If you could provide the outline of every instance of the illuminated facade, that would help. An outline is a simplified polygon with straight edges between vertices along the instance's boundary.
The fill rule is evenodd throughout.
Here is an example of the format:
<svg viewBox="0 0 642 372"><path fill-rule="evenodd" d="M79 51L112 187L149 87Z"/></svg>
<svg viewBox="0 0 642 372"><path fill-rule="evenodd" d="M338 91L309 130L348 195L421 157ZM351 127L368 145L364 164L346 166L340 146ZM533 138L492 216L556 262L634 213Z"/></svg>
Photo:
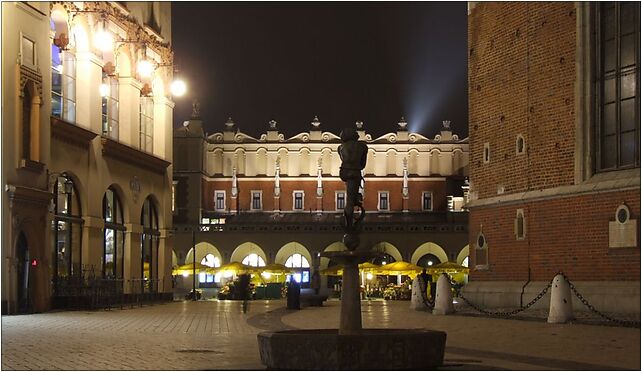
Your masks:
<svg viewBox="0 0 642 372"><path fill-rule="evenodd" d="M174 132L174 206L175 246L178 263L192 263L192 245L196 245L197 261L201 261L209 254L221 263L249 260L249 255L255 255L265 264L277 263L302 267L302 280L306 286L309 273L333 264L318 256L319 252L345 249L341 241L345 187L339 176L340 161L337 150L340 142L337 134L323 131L319 119L315 118L307 131L288 138L278 130L275 120L268 123L267 132L256 138L241 132L230 118L223 131L205 136L197 110L191 119ZM396 131L376 138L366 133L362 123L356 123L360 139L367 142L369 149L362 190L367 213L362 240L363 244L387 253L385 260L406 261L423 264L450 261L464 262L468 256L467 239L467 213L463 210L465 182L468 166L468 140L453 133L449 122L445 122L440 132L432 138L407 131L403 118Z"/></svg>
<svg viewBox="0 0 642 372"><path fill-rule="evenodd" d="M171 292L171 241L168 237L172 222L171 214L172 102L168 89L172 78L170 3L116 2L7 2L2 4L3 179L2 238L2 312L7 313L42 311L70 302L70 283L93 278L103 279L119 294L146 292L161 298Z"/></svg>

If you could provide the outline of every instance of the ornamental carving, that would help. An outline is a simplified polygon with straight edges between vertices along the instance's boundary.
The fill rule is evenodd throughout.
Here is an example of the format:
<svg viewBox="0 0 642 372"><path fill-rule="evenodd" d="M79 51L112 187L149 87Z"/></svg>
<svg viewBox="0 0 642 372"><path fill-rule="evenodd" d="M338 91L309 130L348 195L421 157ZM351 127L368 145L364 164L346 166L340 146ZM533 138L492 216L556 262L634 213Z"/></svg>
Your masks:
<svg viewBox="0 0 642 372"><path fill-rule="evenodd" d="M39 72L32 69L23 65L20 65L20 96L22 97L26 84L30 81L33 82L36 89L36 92L40 98L41 106L43 102L42 90L43 90L42 76Z"/></svg>

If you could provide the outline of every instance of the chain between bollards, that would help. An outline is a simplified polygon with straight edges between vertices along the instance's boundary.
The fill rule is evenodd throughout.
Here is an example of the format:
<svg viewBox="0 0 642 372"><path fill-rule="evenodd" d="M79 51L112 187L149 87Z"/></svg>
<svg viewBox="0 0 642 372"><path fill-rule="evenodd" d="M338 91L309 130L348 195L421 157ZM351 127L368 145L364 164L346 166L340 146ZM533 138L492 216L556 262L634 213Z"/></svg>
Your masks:
<svg viewBox="0 0 642 372"><path fill-rule="evenodd" d="M620 324L626 326L636 327L640 327L640 321L632 321L624 320L613 318L603 313L598 310L585 299L569 279L563 272L559 272L558 274L563 276L565 280L569 283L569 287L575 295L590 311L604 319L608 321Z"/></svg>
<svg viewBox="0 0 642 372"><path fill-rule="evenodd" d="M552 281L547 284L547 285L536 297L527 304L517 309L511 311L501 312L494 312L485 310L474 304L467 299L461 293L459 297L463 299L466 303L474 309L482 313L493 316L506 317L514 315L524 311L528 309L542 298L548 291L552 285Z"/></svg>

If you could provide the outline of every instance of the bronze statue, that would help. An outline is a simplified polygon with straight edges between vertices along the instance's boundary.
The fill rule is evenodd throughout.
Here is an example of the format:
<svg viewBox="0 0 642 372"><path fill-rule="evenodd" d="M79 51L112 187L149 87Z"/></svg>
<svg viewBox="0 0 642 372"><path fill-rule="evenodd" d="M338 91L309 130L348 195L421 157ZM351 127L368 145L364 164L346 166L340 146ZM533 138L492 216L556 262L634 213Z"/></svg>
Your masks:
<svg viewBox="0 0 642 372"><path fill-rule="evenodd" d="M365 216L365 211L362 204L362 196L359 192L359 188L362 178L361 171L365 168L367 160L367 146L364 141L359 141L357 131L353 128L344 128L340 135L342 144L339 146L338 151L342 162L340 169L340 179L346 183L346 199L344 211L344 215L346 224L346 235L352 235L359 227L361 222ZM354 217L354 206L360 208L360 214L356 220ZM349 249L354 249L347 245Z"/></svg>

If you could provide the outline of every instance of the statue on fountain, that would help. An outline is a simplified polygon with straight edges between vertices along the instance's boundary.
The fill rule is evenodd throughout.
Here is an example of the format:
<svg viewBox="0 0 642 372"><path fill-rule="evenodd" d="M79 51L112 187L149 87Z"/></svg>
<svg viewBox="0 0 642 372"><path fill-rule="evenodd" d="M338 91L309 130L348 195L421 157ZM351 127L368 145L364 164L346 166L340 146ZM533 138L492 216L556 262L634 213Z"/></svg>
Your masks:
<svg viewBox="0 0 642 372"><path fill-rule="evenodd" d="M365 211L362 204L362 196L359 192L359 187L361 183L362 179L361 171L365 168L367 160L367 146L364 141L359 141L357 131L353 128L346 128L341 131L340 137L342 142L338 149L339 155L342 162L340 168L340 179L346 183L346 200L344 209L345 227L344 243L349 250L353 250L359 245L358 231L365 216ZM360 208L360 215L355 219L354 214L354 207Z"/></svg>

